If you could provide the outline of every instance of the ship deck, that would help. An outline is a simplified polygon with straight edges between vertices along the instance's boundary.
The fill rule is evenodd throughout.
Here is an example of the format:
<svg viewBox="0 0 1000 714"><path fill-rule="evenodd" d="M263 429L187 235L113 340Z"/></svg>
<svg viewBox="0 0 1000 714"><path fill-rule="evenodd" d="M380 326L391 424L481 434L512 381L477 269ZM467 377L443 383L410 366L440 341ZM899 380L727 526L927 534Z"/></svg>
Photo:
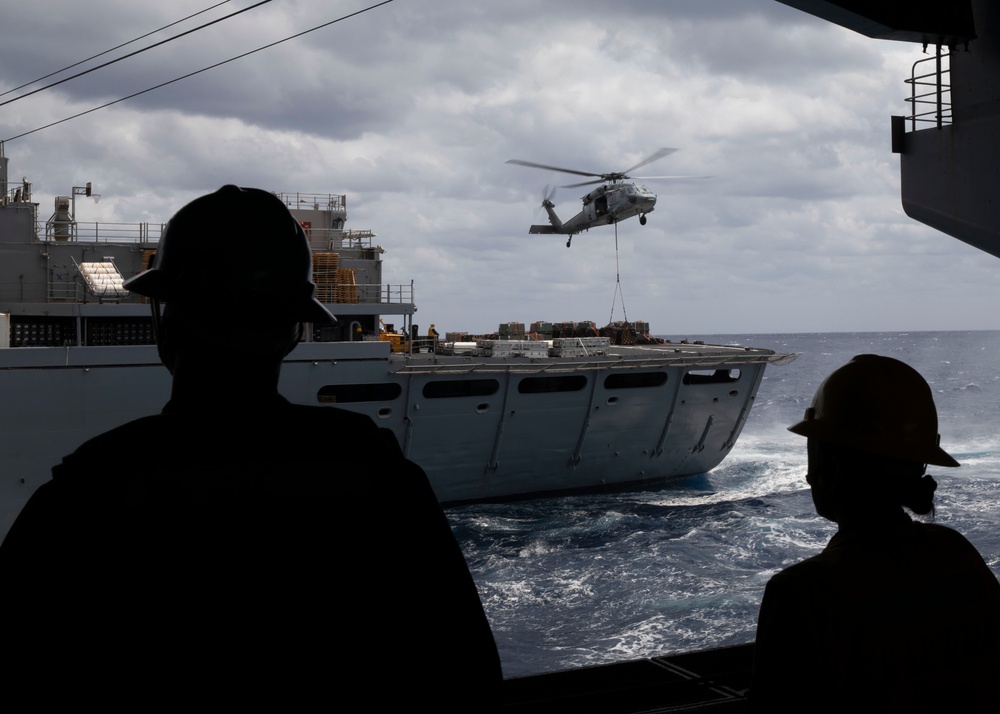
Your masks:
<svg viewBox="0 0 1000 714"><path fill-rule="evenodd" d="M797 354L778 353L769 349L736 346L678 343L669 343L661 345L609 346L605 353L572 357L537 357L523 356L485 357L467 353L460 353L447 345L435 352L429 350L410 353L393 353L394 370L424 373L519 372L530 373L628 368L681 367L699 370L712 370L717 368L756 364L784 365L797 358Z"/></svg>

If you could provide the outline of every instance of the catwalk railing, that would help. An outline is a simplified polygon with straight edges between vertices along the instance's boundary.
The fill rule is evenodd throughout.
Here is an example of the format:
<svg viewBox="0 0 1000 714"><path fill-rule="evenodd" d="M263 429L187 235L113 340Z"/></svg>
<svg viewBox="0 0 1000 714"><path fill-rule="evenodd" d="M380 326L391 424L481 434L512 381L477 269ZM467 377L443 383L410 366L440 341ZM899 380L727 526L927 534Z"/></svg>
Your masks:
<svg viewBox="0 0 1000 714"><path fill-rule="evenodd" d="M914 63L911 70L911 77L905 82L911 86L911 96L905 100L910 104L910 114L904 118L910 122L910 131L918 130L918 125L930 124L938 128L952 123L952 112L950 76L950 53L938 46L934 56L925 58Z"/></svg>

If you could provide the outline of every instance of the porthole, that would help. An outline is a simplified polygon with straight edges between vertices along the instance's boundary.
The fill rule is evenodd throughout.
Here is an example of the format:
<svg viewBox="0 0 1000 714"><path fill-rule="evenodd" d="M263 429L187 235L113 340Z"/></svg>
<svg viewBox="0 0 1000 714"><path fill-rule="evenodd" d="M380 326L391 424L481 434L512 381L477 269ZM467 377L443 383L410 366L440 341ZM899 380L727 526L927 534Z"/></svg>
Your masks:
<svg viewBox="0 0 1000 714"><path fill-rule="evenodd" d="M683 377L683 382L685 385L706 384L720 384L736 382L740 379L741 373L740 369L717 369L715 370L688 370Z"/></svg>
<svg viewBox="0 0 1000 714"><path fill-rule="evenodd" d="M528 377L521 380L518 385L518 392L524 394L535 394L580 391L587 385L587 378L582 375L560 375L554 376Z"/></svg>
<svg viewBox="0 0 1000 714"><path fill-rule="evenodd" d="M662 371L654 372L641 372L629 371L627 372L619 372L608 375L604 381L604 385L605 389L621 389L642 388L659 387L666 383L667 379L667 373Z"/></svg>
<svg viewBox="0 0 1000 714"><path fill-rule="evenodd" d="M396 383L363 383L361 384L349 384L327 385L320 388L317 393L317 399L320 404L369 402L382 402L395 400L402 393L402 386Z"/></svg>
<svg viewBox="0 0 1000 714"><path fill-rule="evenodd" d="M494 379L458 379L454 380L442 380L429 382L424 385L422 392L424 397L430 399L453 398L477 396L489 396L495 394L499 389L499 381Z"/></svg>

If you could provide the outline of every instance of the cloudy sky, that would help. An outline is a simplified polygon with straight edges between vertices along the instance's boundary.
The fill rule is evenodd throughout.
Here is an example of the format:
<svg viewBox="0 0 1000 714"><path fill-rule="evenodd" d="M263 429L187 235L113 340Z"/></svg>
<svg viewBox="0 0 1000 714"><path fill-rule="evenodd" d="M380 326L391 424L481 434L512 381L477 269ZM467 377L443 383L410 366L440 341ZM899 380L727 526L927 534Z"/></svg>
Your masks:
<svg viewBox="0 0 1000 714"><path fill-rule="evenodd" d="M666 335L885 330L1000 329L998 260L907 218L900 207L898 158L890 152L889 116L905 113L911 63L923 57L920 46L871 40L769 0L565 0L535 1L396 0L296 39L74 120L5 142L12 178L28 177L45 219L55 196L91 180L102 202L77 201L79 221L164 221L182 204L227 182L281 191L347 193L350 227L374 229L385 249L385 279L394 284L415 281L419 323L449 330L489 331L502 321L647 320L656 333ZM103 69L0 107L0 139L7 139L368 8L367 1L273 0L243 14ZM6 91L209 7L214 0L179 0L169 3L93 0L86 3L25 3L5 17L0 56L0 91ZM574 183L577 177L505 164L513 158L595 172L622 171L663 146L681 150L638 173L712 175L706 180L647 182L660 198L645 227L632 220L613 226L577 235L570 250L561 236L529 236L528 225L546 220L539 207L544 186ZM71 71L76 72L254 4L235 0ZM553 201L564 219L579 211L583 189L559 189ZM67 75L63 74L0 97L1 103ZM624 302L615 299L619 271Z"/></svg>

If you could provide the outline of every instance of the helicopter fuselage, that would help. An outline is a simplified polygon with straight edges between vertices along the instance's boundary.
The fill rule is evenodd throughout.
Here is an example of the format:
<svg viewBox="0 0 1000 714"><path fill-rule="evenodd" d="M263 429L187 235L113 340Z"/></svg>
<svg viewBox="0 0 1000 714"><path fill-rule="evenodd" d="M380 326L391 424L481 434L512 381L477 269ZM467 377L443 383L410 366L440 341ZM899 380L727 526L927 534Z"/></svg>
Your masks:
<svg viewBox="0 0 1000 714"><path fill-rule="evenodd" d="M644 215L655 210L656 196L645 185L619 182L600 185L582 197L583 207L582 211L565 222L559 219L554 210L554 204L547 200L542 204L548 214L551 225L531 225L529 233L561 234L571 236L596 226L613 224L635 216L641 216L641 222L645 224Z"/></svg>

